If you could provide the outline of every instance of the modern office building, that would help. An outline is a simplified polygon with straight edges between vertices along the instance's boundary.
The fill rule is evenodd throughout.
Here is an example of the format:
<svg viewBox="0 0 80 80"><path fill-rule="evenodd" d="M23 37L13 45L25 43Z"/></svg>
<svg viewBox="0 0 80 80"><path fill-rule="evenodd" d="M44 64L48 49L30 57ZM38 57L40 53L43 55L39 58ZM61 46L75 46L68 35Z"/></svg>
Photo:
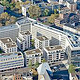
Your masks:
<svg viewBox="0 0 80 80"><path fill-rule="evenodd" d="M77 35L73 34L69 32L67 34L68 37L67 40L66 52L68 56L68 63L71 64L72 63L78 67L80 67L80 37ZM71 34L68 34L69 33Z"/></svg>
<svg viewBox="0 0 80 80"><path fill-rule="evenodd" d="M31 31L31 27L32 23L35 23L37 21L30 18L25 18L23 19L22 19L16 22L16 24L12 24L7 26L4 26L0 27L0 38L9 37L14 41L16 41L16 37L18 37L18 33L22 31Z"/></svg>
<svg viewBox="0 0 80 80"><path fill-rule="evenodd" d="M33 40L34 39L39 36L46 36L50 41L50 46L59 45L61 45L65 50L66 46L66 35L63 31L56 29L52 27L50 27L46 25L44 25L40 23L34 23L31 27L31 32Z"/></svg>
<svg viewBox="0 0 80 80"><path fill-rule="evenodd" d="M32 49L34 50L29 50L24 52L25 54L25 60L26 66L29 66L29 62L32 62L30 63L35 64L37 62L41 63L42 51L39 49Z"/></svg>
<svg viewBox="0 0 80 80"><path fill-rule="evenodd" d="M72 53L71 50L72 51L75 50L73 51L79 50L80 43L79 45L80 41L80 37L79 39L80 36L75 34L70 31L64 30L66 31L64 31L57 29L54 28L46 25L44 25L40 23L39 23L35 20L28 18L24 18L26 19L18 20L20 21L16 22L16 26L15 24L9 26L1 27L0 30L0 38L9 37L10 37L14 40L16 40L17 35L18 37L18 32L25 31L25 30L28 31L29 30L31 32L33 40L34 39L35 39L40 36L45 36L49 39L50 43L50 46L59 45L61 45L63 49L67 50L65 49L69 47L70 47L70 49L71 51L69 52L71 52L70 55ZM76 62L77 61L78 58L79 60L79 56L76 57L76 60L73 61ZM76 54L78 53L77 51ZM72 49L71 47L72 45ZM80 61L77 62L78 63ZM71 57L70 58L71 60Z"/></svg>
<svg viewBox="0 0 80 80"><path fill-rule="evenodd" d="M0 41L0 48L6 53L10 53L17 52L17 46L15 42L14 43L10 37L6 37L8 38L1 38Z"/></svg>
<svg viewBox="0 0 80 80"><path fill-rule="evenodd" d="M20 32L19 33L19 37L17 38L17 42L18 48L22 51L23 51L30 48L31 46L31 42L32 36L30 32L28 31L22 32L24 31Z"/></svg>
<svg viewBox="0 0 80 80"><path fill-rule="evenodd" d="M22 19L17 21L16 24L18 27L20 32L23 31L31 31L31 27L32 23L35 23L36 21L36 20L26 17L27 18L22 18Z"/></svg>
<svg viewBox="0 0 80 80"><path fill-rule="evenodd" d="M68 51L70 51L71 52L67 52L65 52L69 54L67 55L71 55L72 51L71 53L72 50L73 51L73 49L76 53L76 55L80 53L77 52L76 51L80 49L79 45L80 47L80 37L79 39L80 36L73 33L69 31L63 31L47 26L40 23L37 23L33 24L31 28L32 30L31 29L32 33L31 31L33 38L34 38L38 36L43 35L47 37L50 41L50 46L59 45L61 45L64 50L66 50L69 46L70 48L71 49L71 51L69 49ZM74 63L78 65L79 67L79 62L80 64L79 60L76 60L79 59L79 56L76 56L76 59L74 57L73 60L70 62L70 59L69 62L72 63ZM69 59L73 58L72 57L68 57Z"/></svg>
<svg viewBox="0 0 80 80"><path fill-rule="evenodd" d="M1 71L4 70L2 71L7 70L17 68L25 67L24 66L24 58L22 53L21 52L18 52L14 53L6 53L0 54L0 71Z"/></svg>
<svg viewBox="0 0 80 80"><path fill-rule="evenodd" d="M58 45L56 46L45 47L43 50L43 53L44 57L49 64L49 65L53 65L54 62L60 61L64 60L65 52L61 46Z"/></svg>
<svg viewBox="0 0 80 80"><path fill-rule="evenodd" d="M0 14L4 12L4 8L0 3Z"/></svg>
<svg viewBox="0 0 80 80"><path fill-rule="evenodd" d="M44 47L48 47L50 43L49 44L49 39L47 37L43 36L37 36L39 37L35 38L35 48L38 48L43 49Z"/></svg>
<svg viewBox="0 0 80 80"><path fill-rule="evenodd" d="M18 36L19 29L17 25L13 24L6 26L4 26L0 27L0 38L9 37L14 41L16 41L16 37Z"/></svg>

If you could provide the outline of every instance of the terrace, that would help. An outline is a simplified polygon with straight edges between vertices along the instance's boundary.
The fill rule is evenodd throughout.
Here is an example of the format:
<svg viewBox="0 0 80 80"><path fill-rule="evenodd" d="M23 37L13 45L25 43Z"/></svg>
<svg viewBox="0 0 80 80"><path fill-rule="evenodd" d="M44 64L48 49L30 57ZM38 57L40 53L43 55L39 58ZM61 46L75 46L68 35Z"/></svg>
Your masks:
<svg viewBox="0 0 80 80"><path fill-rule="evenodd" d="M3 58L11 56L18 56L23 54L21 52L17 52L15 53L4 53L0 54L0 58Z"/></svg>

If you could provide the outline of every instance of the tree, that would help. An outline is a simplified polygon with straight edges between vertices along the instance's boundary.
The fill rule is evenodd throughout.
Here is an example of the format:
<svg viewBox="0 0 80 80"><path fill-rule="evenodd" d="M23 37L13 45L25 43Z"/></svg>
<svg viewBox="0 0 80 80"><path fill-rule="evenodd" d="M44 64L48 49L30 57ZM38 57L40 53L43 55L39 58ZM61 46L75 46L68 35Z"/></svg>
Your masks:
<svg viewBox="0 0 80 80"><path fill-rule="evenodd" d="M54 10L54 14L57 14L57 10L55 8Z"/></svg>
<svg viewBox="0 0 80 80"><path fill-rule="evenodd" d="M75 66L72 64L70 64L69 67L68 71L70 72L68 73L75 73Z"/></svg>
<svg viewBox="0 0 80 80"><path fill-rule="evenodd" d="M31 41L32 47L34 47L35 40L33 38Z"/></svg>
<svg viewBox="0 0 80 80"><path fill-rule="evenodd" d="M55 15L54 14L50 14L52 15L48 18L48 22L50 23L54 23L55 19Z"/></svg>
<svg viewBox="0 0 80 80"><path fill-rule="evenodd" d="M10 7L9 1L5 0L3 0L2 3L2 4L8 8Z"/></svg>
<svg viewBox="0 0 80 80"><path fill-rule="evenodd" d="M39 66L39 62L37 61L35 64L35 68L37 68Z"/></svg>
<svg viewBox="0 0 80 80"><path fill-rule="evenodd" d="M31 18L38 18L41 14L41 8L40 10L39 6L33 5L31 5L28 10L28 14L29 14Z"/></svg>
<svg viewBox="0 0 80 80"><path fill-rule="evenodd" d="M5 25L7 26L8 25L12 23L10 21L6 21Z"/></svg>
<svg viewBox="0 0 80 80"><path fill-rule="evenodd" d="M32 61L30 59L29 62L28 67L32 68Z"/></svg>
<svg viewBox="0 0 80 80"><path fill-rule="evenodd" d="M11 15L10 21L11 19L11 23L15 23L16 21L16 17L12 16Z"/></svg>
<svg viewBox="0 0 80 80"><path fill-rule="evenodd" d="M16 2L15 7L15 8L20 9L21 9L20 2Z"/></svg>
<svg viewBox="0 0 80 80"><path fill-rule="evenodd" d="M46 62L45 57L42 61L42 63Z"/></svg>
<svg viewBox="0 0 80 80"><path fill-rule="evenodd" d="M8 18L9 16L7 12L5 12L1 14L1 18L7 20L7 16Z"/></svg>
<svg viewBox="0 0 80 80"><path fill-rule="evenodd" d="M44 12L44 16L47 16L49 14L49 10L47 9L45 9Z"/></svg>
<svg viewBox="0 0 80 80"><path fill-rule="evenodd" d="M31 5L31 1L25 1L27 2L22 2L22 5L26 5L30 3Z"/></svg>

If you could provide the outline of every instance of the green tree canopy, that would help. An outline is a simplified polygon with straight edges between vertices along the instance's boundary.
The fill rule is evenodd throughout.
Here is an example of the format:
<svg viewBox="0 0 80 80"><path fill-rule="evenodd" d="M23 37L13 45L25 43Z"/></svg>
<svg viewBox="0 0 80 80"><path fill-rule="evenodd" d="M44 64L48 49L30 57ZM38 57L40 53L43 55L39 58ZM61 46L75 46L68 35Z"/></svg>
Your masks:
<svg viewBox="0 0 80 80"><path fill-rule="evenodd" d="M47 9L45 9L44 12L44 16L47 16L49 14L49 10Z"/></svg>
<svg viewBox="0 0 80 80"><path fill-rule="evenodd" d="M70 64L69 67L68 71L70 72L68 73L75 73L75 66L72 64Z"/></svg>
<svg viewBox="0 0 80 80"><path fill-rule="evenodd" d="M54 9L54 14L57 14L57 9Z"/></svg>
<svg viewBox="0 0 80 80"><path fill-rule="evenodd" d="M32 61L30 59L29 62L28 67L32 68Z"/></svg>
<svg viewBox="0 0 80 80"><path fill-rule="evenodd" d="M42 61L42 63L46 62L45 57Z"/></svg>
<svg viewBox="0 0 80 80"><path fill-rule="evenodd" d="M48 18L48 22L50 23L54 23L55 19L55 15L54 14L50 14L52 15Z"/></svg>
<svg viewBox="0 0 80 80"><path fill-rule="evenodd" d="M39 66L39 62L37 61L35 64L35 68L37 68Z"/></svg>
<svg viewBox="0 0 80 80"><path fill-rule="evenodd" d="M33 5L32 4L28 10L28 14L29 14L31 18L38 18L41 14L41 8L40 10L39 6Z"/></svg>

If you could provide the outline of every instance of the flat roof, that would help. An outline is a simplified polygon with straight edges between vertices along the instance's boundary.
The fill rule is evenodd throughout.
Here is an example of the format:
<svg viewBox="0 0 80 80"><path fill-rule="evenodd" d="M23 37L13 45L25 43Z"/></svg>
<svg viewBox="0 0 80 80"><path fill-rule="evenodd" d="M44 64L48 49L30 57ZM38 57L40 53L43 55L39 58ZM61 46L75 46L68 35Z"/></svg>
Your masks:
<svg viewBox="0 0 80 80"><path fill-rule="evenodd" d="M41 50L39 49L35 49L26 51L25 52L27 55L32 54L41 53Z"/></svg>
<svg viewBox="0 0 80 80"><path fill-rule="evenodd" d="M45 36L40 36L36 38L39 39L41 41L47 40L49 39Z"/></svg>
<svg viewBox="0 0 80 80"><path fill-rule="evenodd" d="M20 33L23 35L30 35L31 34L30 31L21 31Z"/></svg>
<svg viewBox="0 0 80 80"><path fill-rule="evenodd" d="M70 0L71 1L67 1L68 3L73 4L77 4L75 2Z"/></svg>
<svg viewBox="0 0 80 80"><path fill-rule="evenodd" d="M0 39L4 44L13 42L11 38L9 37L5 38L2 38Z"/></svg>
<svg viewBox="0 0 80 80"><path fill-rule="evenodd" d="M67 23L64 25L75 29L79 31L80 31L80 22L76 23L74 24L76 25L71 25L71 23Z"/></svg>
<svg viewBox="0 0 80 80"><path fill-rule="evenodd" d="M54 28L40 23L35 23L34 26L37 26L48 29L58 32L58 34L62 34L66 36L67 40L69 40L69 44L70 43L72 47L80 47L80 43L79 45L80 41L80 37L79 39L80 36L77 35L69 31L68 32ZM71 36L71 40L70 38Z"/></svg>
<svg viewBox="0 0 80 80"><path fill-rule="evenodd" d="M26 25L30 23L37 21L35 20L27 17L25 18L24 18L16 22L17 23L20 25L25 25L26 23Z"/></svg>
<svg viewBox="0 0 80 80"><path fill-rule="evenodd" d="M7 48L14 47L16 47L17 46L15 42L11 42L13 43L8 43L6 44Z"/></svg>
<svg viewBox="0 0 80 80"><path fill-rule="evenodd" d="M55 46L45 47L45 49L47 49L49 51L58 50L63 48L59 45L57 45Z"/></svg>
<svg viewBox="0 0 80 80"><path fill-rule="evenodd" d="M17 28L19 27L15 24L10 24L12 25L4 26L0 27L0 31L7 30Z"/></svg>
<svg viewBox="0 0 80 80"><path fill-rule="evenodd" d="M23 54L20 52L16 52L14 53L4 53L0 54L0 58L4 58L9 56L13 56L13 58L15 54L15 56L19 56Z"/></svg>

